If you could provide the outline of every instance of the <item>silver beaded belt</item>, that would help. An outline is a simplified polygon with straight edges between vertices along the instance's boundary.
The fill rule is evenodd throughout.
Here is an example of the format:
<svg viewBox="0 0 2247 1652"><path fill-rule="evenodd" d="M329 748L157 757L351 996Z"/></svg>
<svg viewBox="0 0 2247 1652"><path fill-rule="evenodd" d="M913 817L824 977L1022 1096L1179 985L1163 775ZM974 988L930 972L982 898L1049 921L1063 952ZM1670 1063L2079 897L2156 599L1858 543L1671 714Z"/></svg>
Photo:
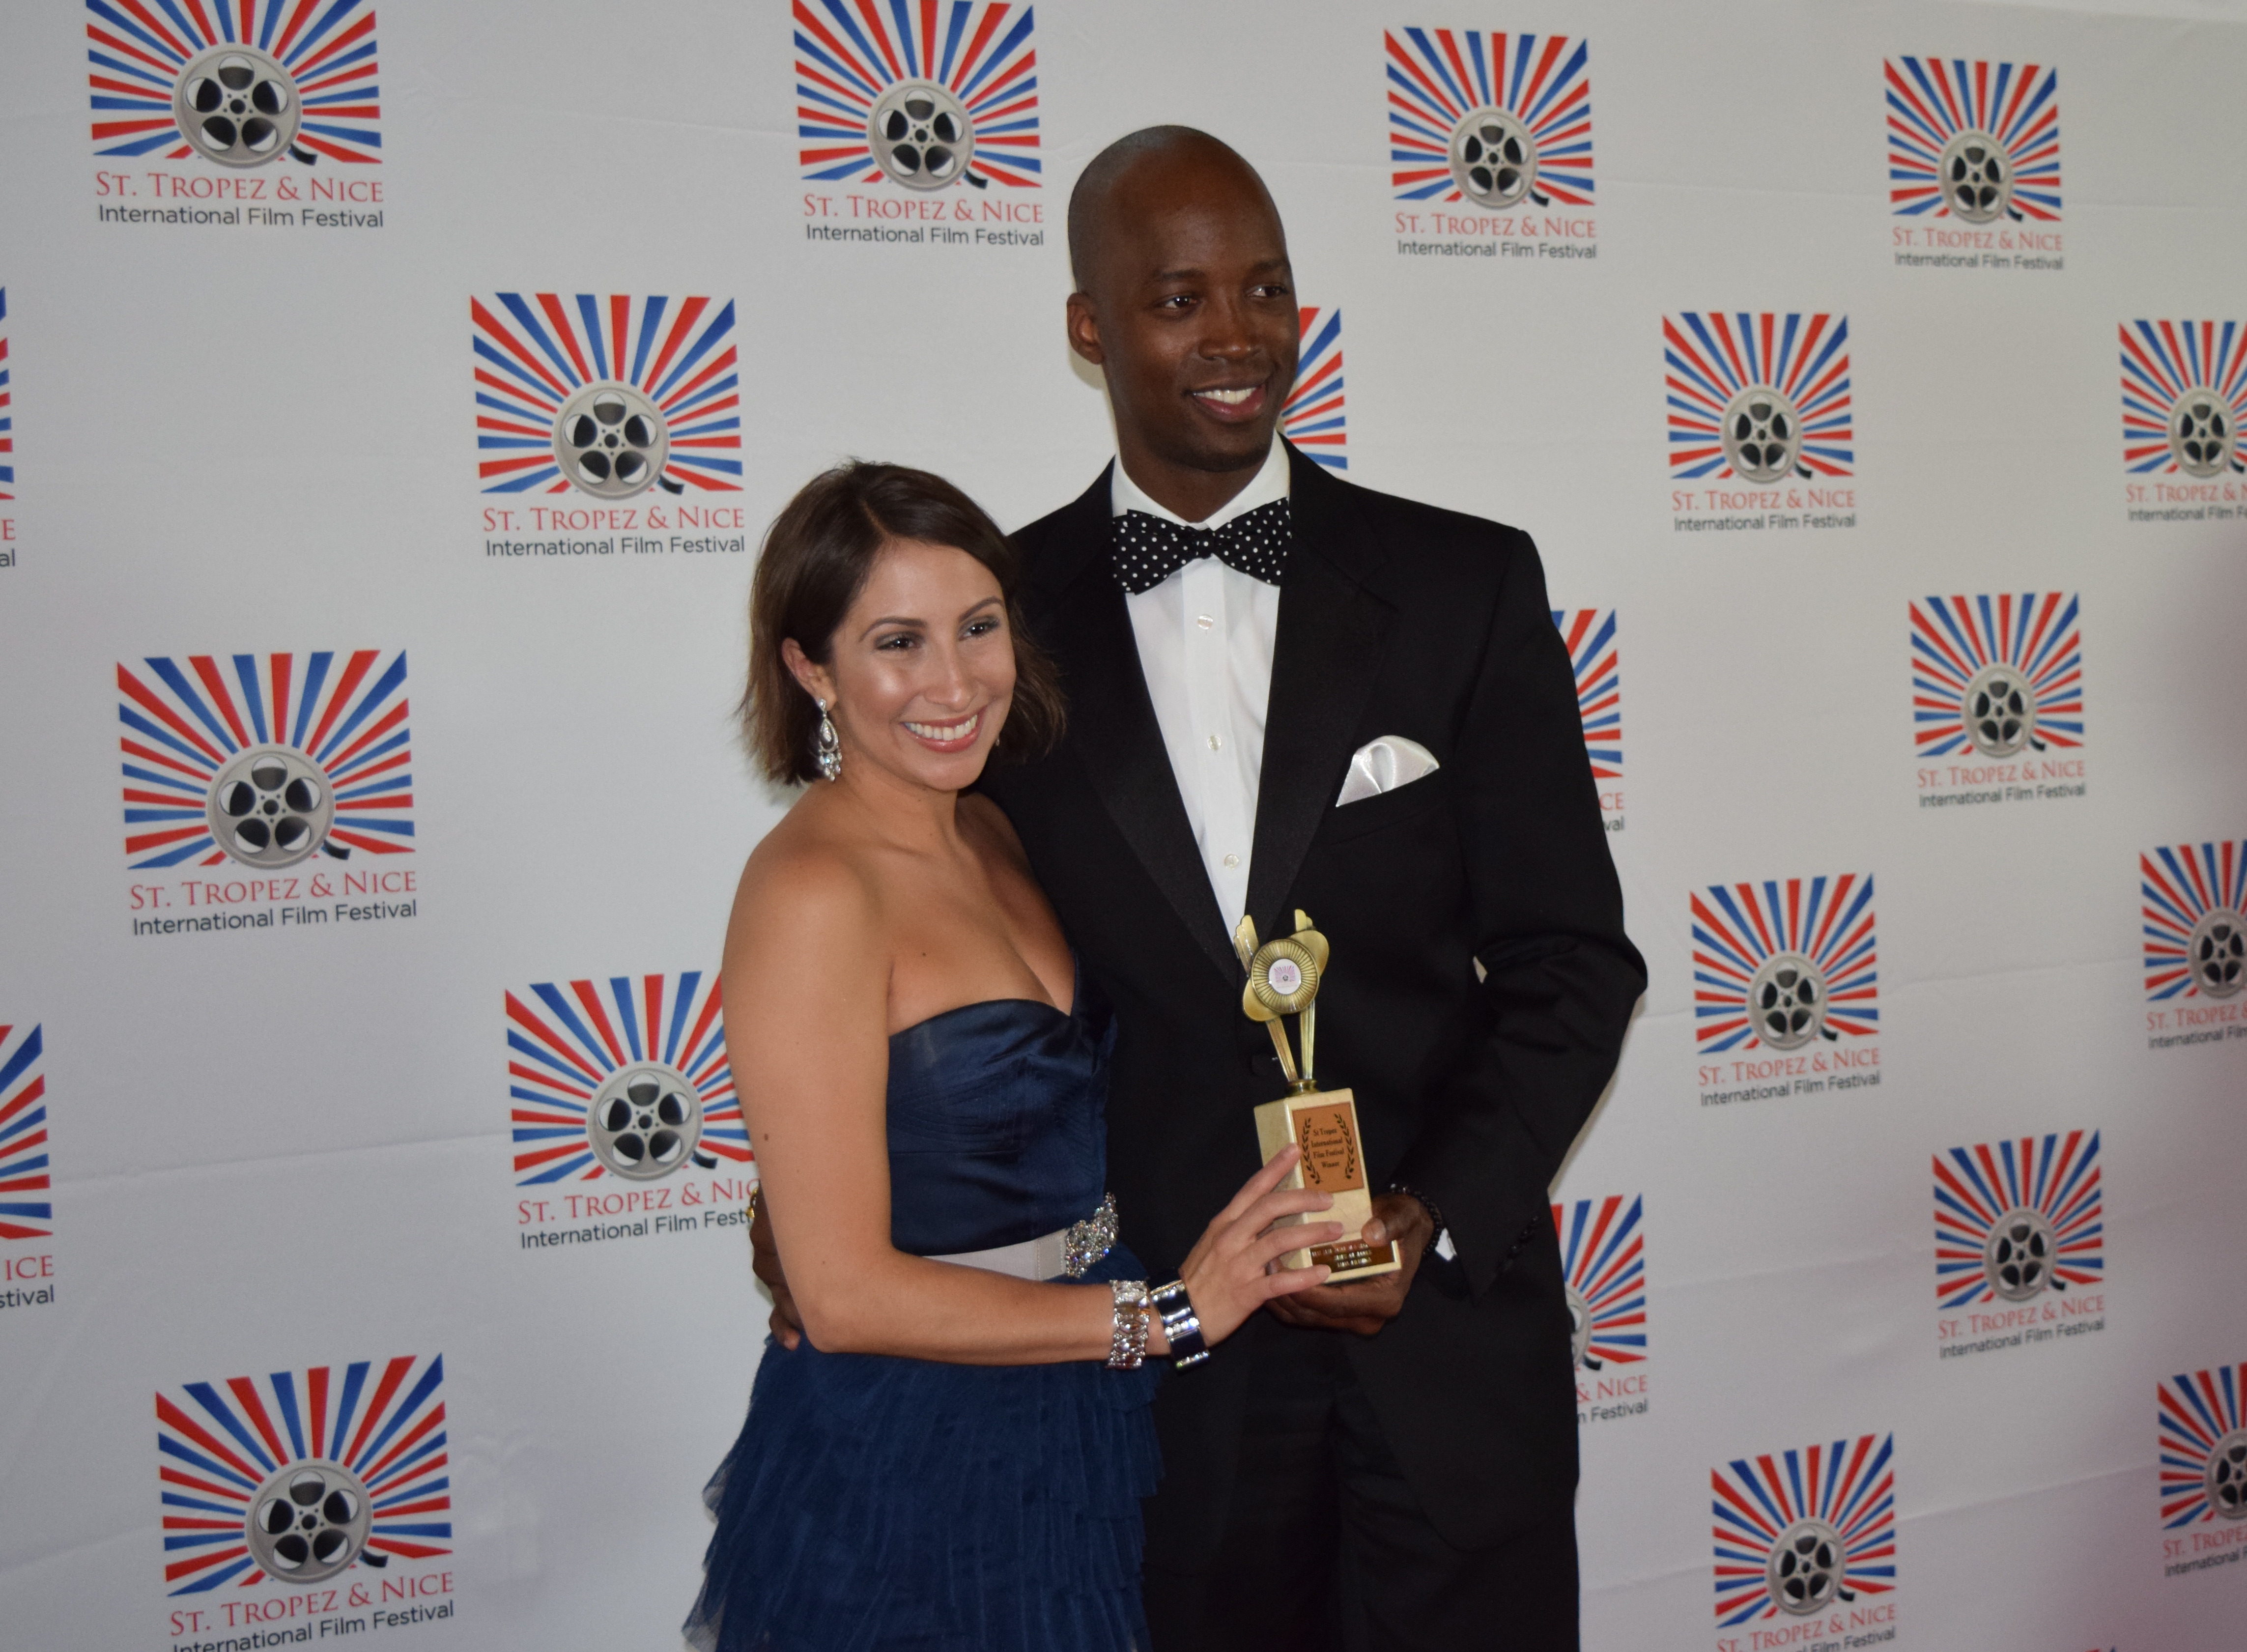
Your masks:
<svg viewBox="0 0 2247 1652"><path fill-rule="evenodd" d="M983 1269L1036 1282L1062 1278L1077 1279L1108 1254L1118 1234L1117 1214L1113 1194L1109 1194L1091 1217L1030 1240L973 1252L933 1256L928 1259Z"/></svg>

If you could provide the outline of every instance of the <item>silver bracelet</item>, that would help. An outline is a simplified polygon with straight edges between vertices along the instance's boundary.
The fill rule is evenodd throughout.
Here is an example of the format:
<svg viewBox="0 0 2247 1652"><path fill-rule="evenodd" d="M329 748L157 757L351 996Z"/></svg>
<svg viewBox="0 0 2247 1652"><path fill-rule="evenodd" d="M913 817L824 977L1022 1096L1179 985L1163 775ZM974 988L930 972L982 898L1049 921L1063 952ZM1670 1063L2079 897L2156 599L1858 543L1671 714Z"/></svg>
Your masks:
<svg viewBox="0 0 2247 1652"><path fill-rule="evenodd" d="M1111 1348L1107 1362L1110 1369L1135 1369L1143 1363L1150 1329L1146 1283L1143 1280L1118 1280L1111 1282L1114 1314Z"/></svg>
<svg viewBox="0 0 2247 1652"><path fill-rule="evenodd" d="M1180 1277L1150 1293L1149 1304L1161 1317L1175 1369L1185 1369L1207 1359L1212 1350L1207 1346L1185 1282Z"/></svg>

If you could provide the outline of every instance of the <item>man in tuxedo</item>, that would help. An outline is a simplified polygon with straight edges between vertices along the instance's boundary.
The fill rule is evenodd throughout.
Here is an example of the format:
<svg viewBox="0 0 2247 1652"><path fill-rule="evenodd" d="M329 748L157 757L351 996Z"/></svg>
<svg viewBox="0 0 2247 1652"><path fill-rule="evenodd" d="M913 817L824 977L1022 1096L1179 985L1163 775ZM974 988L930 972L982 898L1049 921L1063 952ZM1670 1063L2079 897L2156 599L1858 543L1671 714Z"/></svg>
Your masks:
<svg viewBox="0 0 2247 1652"><path fill-rule="evenodd" d="M1333 947L1320 993L1318 1075L1355 1090L1378 1232L1398 1244L1402 1271L1282 1298L1202 1366L1168 1376L1156 1403L1166 1478L1148 1506L1145 1593L1154 1649L1563 1649L1577 1645L1573 1500L1577 1466L1571 1328L1547 1186L1610 1075L1645 974L1627 937L1568 669L1531 541L1518 530L1349 485L1277 438L1278 413L1296 375L1299 312L1280 217L1259 176L1234 151L1201 133L1170 126L1131 134L1093 160L1070 201L1069 344L1107 378L1119 459L1075 502L1023 529L1025 621L1059 664L1070 705L1067 734L1047 758L985 775L1120 1027L1108 1114L1110 1177L1127 1240L1158 1278L1171 1277L1205 1224L1259 1163L1252 1109L1285 1089L1266 1029L1245 1017L1233 930L1245 913L1267 939L1306 911Z"/></svg>

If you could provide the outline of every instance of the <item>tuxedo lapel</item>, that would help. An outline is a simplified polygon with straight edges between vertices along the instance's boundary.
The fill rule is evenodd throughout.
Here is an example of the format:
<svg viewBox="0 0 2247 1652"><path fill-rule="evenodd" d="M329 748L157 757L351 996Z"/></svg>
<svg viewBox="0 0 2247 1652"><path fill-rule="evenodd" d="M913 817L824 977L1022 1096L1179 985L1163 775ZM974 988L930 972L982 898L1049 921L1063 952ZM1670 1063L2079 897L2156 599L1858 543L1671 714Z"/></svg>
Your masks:
<svg viewBox="0 0 2247 1652"><path fill-rule="evenodd" d="M1263 748L1247 905L1262 939L1283 925L1281 907L1299 872L1316 830L1339 794L1354 748L1353 738L1379 667L1393 609L1349 575L1358 561L1350 541L1348 492L1291 447L1294 543L1283 578Z"/></svg>
<svg viewBox="0 0 2247 1652"><path fill-rule="evenodd" d="M1050 547L1051 562L1037 571L1059 584L1035 629L1061 666L1069 705L1069 743L1105 809L1185 926L1229 983L1237 980L1240 968L1180 795L1145 683L1124 597L1104 555L1110 534L1106 476L1073 508Z"/></svg>

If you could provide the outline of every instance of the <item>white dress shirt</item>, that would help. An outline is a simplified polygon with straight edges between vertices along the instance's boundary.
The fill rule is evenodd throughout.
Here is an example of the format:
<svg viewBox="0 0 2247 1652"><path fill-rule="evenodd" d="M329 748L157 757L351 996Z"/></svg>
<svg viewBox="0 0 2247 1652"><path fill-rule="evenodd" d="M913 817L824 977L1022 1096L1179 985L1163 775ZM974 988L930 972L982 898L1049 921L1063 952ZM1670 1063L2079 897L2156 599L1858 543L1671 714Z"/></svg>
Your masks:
<svg viewBox="0 0 2247 1652"><path fill-rule="evenodd" d="M1125 597L1142 669L1185 809L1229 934L1245 911L1280 598L1280 590L1206 556L1192 561L1144 592ZM1289 461L1276 433L1268 459L1248 485L1203 522L1189 523L1150 497L1130 478L1119 456L1111 474L1111 514L1137 509L1173 523L1214 530L1251 509L1290 495Z"/></svg>

